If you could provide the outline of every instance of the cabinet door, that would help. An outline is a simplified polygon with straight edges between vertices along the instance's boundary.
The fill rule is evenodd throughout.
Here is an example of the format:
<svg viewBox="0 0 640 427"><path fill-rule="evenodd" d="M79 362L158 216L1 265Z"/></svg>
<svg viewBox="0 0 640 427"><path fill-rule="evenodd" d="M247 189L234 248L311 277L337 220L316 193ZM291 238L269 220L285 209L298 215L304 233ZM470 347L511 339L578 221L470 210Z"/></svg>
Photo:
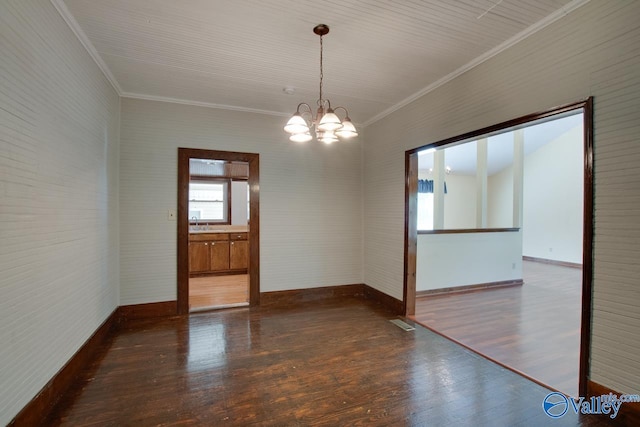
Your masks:
<svg viewBox="0 0 640 427"><path fill-rule="evenodd" d="M209 254L209 244L206 242L189 242L189 261L190 259L189 271L193 273L202 272L208 271L210 267Z"/></svg>
<svg viewBox="0 0 640 427"><path fill-rule="evenodd" d="M210 242L210 259L211 271L220 271L229 270L229 241L216 241L214 242Z"/></svg>
<svg viewBox="0 0 640 427"><path fill-rule="evenodd" d="M248 269L248 240L237 240L231 242L230 253L230 269Z"/></svg>

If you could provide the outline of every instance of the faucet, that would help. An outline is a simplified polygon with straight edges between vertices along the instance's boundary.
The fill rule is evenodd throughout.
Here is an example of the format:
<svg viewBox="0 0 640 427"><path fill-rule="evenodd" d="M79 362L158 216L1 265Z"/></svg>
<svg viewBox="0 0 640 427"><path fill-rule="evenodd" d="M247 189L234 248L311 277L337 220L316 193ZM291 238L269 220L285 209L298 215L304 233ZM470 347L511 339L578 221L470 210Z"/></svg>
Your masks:
<svg viewBox="0 0 640 427"><path fill-rule="evenodd" d="M196 216L192 216L191 220L195 221L196 225L195 224L194 230L199 230L199 225L198 218Z"/></svg>

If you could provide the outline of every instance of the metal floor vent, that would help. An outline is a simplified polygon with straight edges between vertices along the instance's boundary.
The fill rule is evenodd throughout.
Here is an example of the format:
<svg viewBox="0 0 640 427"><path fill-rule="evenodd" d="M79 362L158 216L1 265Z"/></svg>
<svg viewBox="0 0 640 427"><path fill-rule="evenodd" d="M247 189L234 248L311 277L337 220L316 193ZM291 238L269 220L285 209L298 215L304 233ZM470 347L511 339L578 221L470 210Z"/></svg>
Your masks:
<svg viewBox="0 0 640 427"><path fill-rule="evenodd" d="M399 319L392 319L389 321L402 329L406 331L412 331L416 329L412 326Z"/></svg>

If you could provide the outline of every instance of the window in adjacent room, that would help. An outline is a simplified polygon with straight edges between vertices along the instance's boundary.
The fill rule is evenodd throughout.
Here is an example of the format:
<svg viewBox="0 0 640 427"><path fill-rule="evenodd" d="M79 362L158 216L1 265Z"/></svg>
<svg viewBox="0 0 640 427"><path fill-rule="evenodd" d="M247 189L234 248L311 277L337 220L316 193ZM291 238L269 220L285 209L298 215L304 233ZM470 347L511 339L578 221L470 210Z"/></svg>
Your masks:
<svg viewBox="0 0 640 427"><path fill-rule="evenodd" d="M204 222L229 223L229 180L194 180L192 179L189 184L189 217L191 222L199 221Z"/></svg>

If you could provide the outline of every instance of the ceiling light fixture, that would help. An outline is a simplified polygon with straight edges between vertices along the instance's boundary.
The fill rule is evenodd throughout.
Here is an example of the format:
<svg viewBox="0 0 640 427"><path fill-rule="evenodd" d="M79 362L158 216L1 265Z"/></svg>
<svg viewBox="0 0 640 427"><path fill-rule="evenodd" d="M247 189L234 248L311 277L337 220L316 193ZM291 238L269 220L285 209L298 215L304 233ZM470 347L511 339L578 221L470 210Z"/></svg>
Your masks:
<svg viewBox="0 0 640 427"><path fill-rule="evenodd" d="M450 166L446 166L445 168L445 172L447 175L452 173L452 168ZM429 168L428 172L431 173L433 173L433 168Z"/></svg>
<svg viewBox="0 0 640 427"><path fill-rule="evenodd" d="M320 37L320 73L319 98L316 102L318 107L315 116L310 105L304 102L299 104L296 111L286 124L284 129L287 133L291 134L289 140L296 142L307 142L312 139L311 128L315 126L315 131L316 139L325 143L330 144L340 139L348 139L358 135L356 129L348 115L348 112L345 107L338 107L332 108L329 100L323 98L323 36L329 33L329 27L324 24L320 24L313 28L314 33ZM334 111L342 109L345 113L345 118L341 120Z"/></svg>

